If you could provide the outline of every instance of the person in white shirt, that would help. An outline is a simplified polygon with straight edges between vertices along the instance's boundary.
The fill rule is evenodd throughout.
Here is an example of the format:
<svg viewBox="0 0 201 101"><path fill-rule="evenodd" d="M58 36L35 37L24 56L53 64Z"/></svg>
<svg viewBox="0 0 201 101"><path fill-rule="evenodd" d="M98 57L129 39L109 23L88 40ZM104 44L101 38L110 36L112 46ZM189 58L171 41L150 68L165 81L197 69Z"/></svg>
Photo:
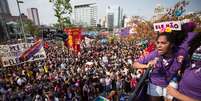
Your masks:
<svg viewBox="0 0 201 101"><path fill-rule="evenodd" d="M105 80L106 86L106 92L109 92L111 89L112 84L111 86L111 84L112 82L110 77L109 74Z"/></svg>

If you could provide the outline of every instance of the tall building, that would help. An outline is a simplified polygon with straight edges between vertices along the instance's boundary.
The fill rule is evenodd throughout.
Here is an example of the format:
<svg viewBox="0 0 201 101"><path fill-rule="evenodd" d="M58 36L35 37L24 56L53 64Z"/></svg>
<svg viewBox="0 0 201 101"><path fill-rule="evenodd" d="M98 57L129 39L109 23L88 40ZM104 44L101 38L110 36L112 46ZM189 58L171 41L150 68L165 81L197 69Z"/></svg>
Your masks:
<svg viewBox="0 0 201 101"><path fill-rule="evenodd" d="M20 17L21 16L12 16L10 12L9 5L7 0L0 0L0 42L1 42L14 38L20 38L21 34L22 34L21 31L21 27L16 25L17 23L18 21L19 23ZM27 16L22 13L18 15L21 15L23 21L26 21L27 20Z"/></svg>
<svg viewBox="0 0 201 101"><path fill-rule="evenodd" d="M107 28L111 29L114 28L114 14L112 13L108 13L107 16Z"/></svg>
<svg viewBox="0 0 201 101"><path fill-rule="evenodd" d="M118 20L118 25L116 26L121 27L122 27L122 23L124 19L123 16L123 10L122 7L121 9L119 5L118 10L118 17L117 22Z"/></svg>
<svg viewBox="0 0 201 101"><path fill-rule="evenodd" d="M11 15L10 11L7 0L0 0L0 14Z"/></svg>
<svg viewBox="0 0 201 101"><path fill-rule="evenodd" d="M27 8L28 14L28 19L32 20L35 25L40 25L40 22L38 13L38 9L36 8L29 8L28 10Z"/></svg>
<svg viewBox="0 0 201 101"><path fill-rule="evenodd" d="M104 16L99 20L99 23L103 29L104 28L106 27L106 16Z"/></svg>
<svg viewBox="0 0 201 101"><path fill-rule="evenodd" d="M0 42L1 42L8 39L9 38L8 33L7 26L6 28L7 18L6 20L7 16L11 16L10 10L8 4L7 0L0 0Z"/></svg>
<svg viewBox="0 0 201 101"><path fill-rule="evenodd" d="M115 27L119 27L117 28L121 27L121 23L123 18L123 9L119 7L121 6L114 5L109 5L108 7L107 5L106 11L107 15L113 13L114 18L113 25Z"/></svg>
<svg viewBox="0 0 201 101"><path fill-rule="evenodd" d="M151 21L155 22L154 21L158 20L162 17L163 17L166 12L166 10L161 4L157 4L154 10L154 15L151 20Z"/></svg>
<svg viewBox="0 0 201 101"><path fill-rule="evenodd" d="M73 23L76 25L81 25L86 27L87 26L96 26L97 22L97 8L96 3L91 3L87 4L78 4L73 6L73 17L74 15L73 21L74 19Z"/></svg>

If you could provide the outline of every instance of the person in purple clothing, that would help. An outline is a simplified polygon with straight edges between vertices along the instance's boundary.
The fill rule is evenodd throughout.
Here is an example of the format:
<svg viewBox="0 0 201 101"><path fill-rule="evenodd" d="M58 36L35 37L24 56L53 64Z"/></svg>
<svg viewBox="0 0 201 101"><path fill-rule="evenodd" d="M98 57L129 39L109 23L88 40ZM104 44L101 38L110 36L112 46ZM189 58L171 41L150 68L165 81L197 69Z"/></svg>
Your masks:
<svg viewBox="0 0 201 101"><path fill-rule="evenodd" d="M170 86L167 87L167 92L174 97L179 100L186 101L201 101L201 33L198 33L192 40L189 44L190 47L189 52L191 60L190 67L185 70L182 78L179 84L179 86L178 90L175 89Z"/></svg>
<svg viewBox="0 0 201 101"><path fill-rule="evenodd" d="M148 55L135 61L133 65L135 69L136 68L143 68L154 67L149 77L149 82L147 92L148 95L150 95L150 101L160 101L164 99L167 100L167 95L166 88L168 85L171 79L176 75L182 64L182 60L178 60L177 56L185 56L185 51L181 51L177 52L178 49L175 48L175 39L173 32L164 32L160 34L159 35L156 40L156 50L152 52Z"/></svg>

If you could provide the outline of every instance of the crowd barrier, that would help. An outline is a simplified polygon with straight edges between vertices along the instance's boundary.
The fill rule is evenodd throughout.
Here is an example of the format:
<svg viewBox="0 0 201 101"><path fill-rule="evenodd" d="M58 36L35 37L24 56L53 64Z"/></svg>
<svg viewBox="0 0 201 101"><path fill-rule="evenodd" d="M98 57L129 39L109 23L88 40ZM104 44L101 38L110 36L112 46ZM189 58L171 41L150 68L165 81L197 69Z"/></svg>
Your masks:
<svg viewBox="0 0 201 101"><path fill-rule="evenodd" d="M145 72L141 78L140 79L135 89L131 94L129 97L128 101L148 101L148 97L146 93L147 91L146 92L148 83L148 78L149 74L152 69L150 66Z"/></svg>

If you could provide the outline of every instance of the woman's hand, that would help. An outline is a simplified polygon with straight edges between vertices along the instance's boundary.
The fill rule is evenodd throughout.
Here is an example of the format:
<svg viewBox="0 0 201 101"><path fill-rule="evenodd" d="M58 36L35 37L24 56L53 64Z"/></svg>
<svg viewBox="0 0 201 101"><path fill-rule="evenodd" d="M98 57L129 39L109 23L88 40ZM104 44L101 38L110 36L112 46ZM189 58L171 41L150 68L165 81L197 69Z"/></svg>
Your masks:
<svg viewBox="0 0 201 101"><path fill-rule="evenodd" d="M184 56L178 56L177 59L178 62L181 63L183 62L184 58Z"/></svg>
<svg viewBox="0 0 201 101"><path fill-rule="evenodd" d="M175 97L176 96L177 96L178 91L174 88L172 86L168 85L166 89L167 89L167 93L170 95Z"/></svg>
<svg viewBox="0 0 201 101"><path fill-rule="evenodd" d="M181 93L174 88L169 85L165 88L167 89L167 93L172 96L182 101L200 101L198 100L197 100L188 96L185 95Z"/></svg>
<svg viewBox="0 0 201 101"><path fill-rule="evenodd" d="M156 62L157 64L158 58L155 58L155 59L148 62L147 67L155 67Z"/></svg>

